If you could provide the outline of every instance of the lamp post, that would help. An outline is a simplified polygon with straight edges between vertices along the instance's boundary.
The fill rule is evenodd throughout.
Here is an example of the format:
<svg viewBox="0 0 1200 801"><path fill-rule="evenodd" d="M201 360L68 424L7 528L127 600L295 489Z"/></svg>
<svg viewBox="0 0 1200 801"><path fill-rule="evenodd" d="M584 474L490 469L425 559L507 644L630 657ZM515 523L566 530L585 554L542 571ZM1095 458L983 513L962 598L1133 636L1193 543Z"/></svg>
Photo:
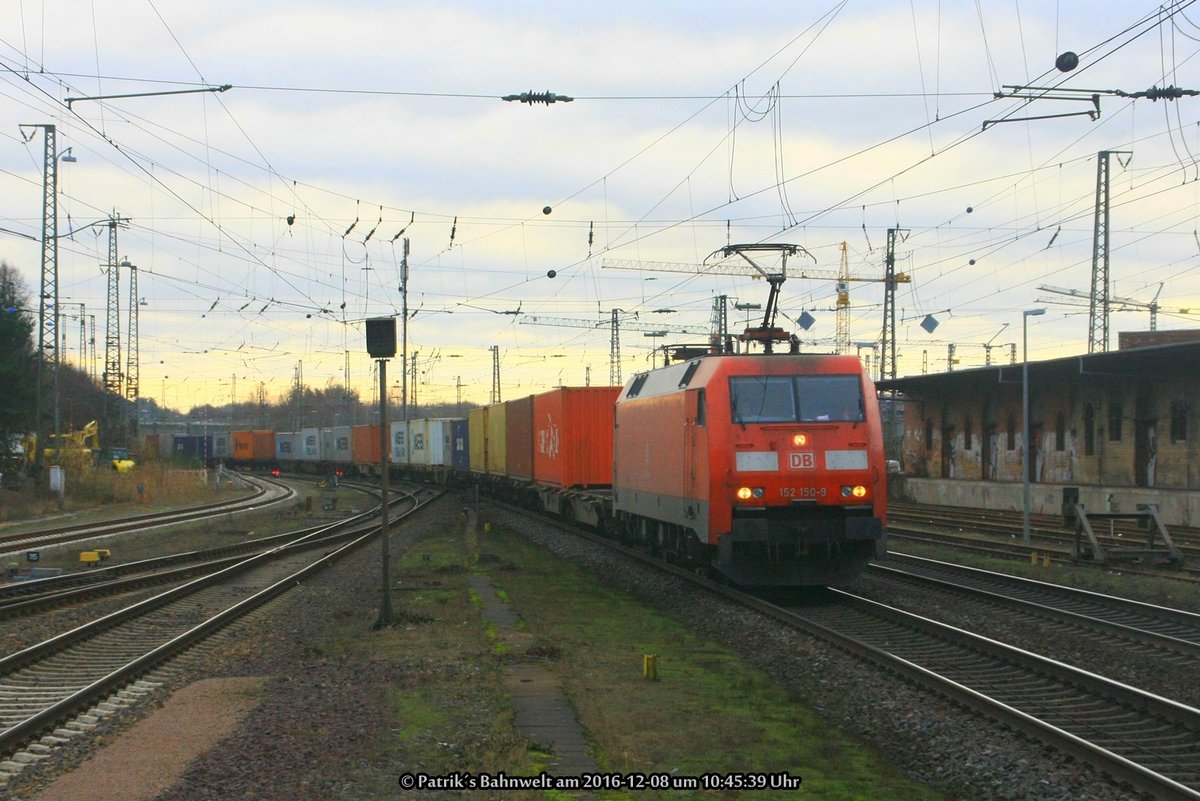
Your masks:
<svg viewBox="0 0 1200 801"><path fill-rule="evenodd" d="M165 383L169 376L167 375L163 375L160 382L160 394L161 398L158 412L156 416L155 425L155 431L158 432L158 421L163 415L166 409L165 396Z"/></svg>
<svg viewBox="0 0 1200 801"><path fill-rule="evenodd" d="M664 360L664 366L669 366L669 359L667 356L667 350L665 346L660 346L656 343L652 347L650 358L651 366L653 367L655 359L660 348L662 348ZM658 339L665 337L668 332L664 331L654 331L650 332L646 332L642 335L647 338Z"/></svg>
<svg viewBox="0 0 1200 801"><path fill-rule="evenodd" d="M1031 438L1029 434L1030 420L1028 382L1027 325L1029 316L1039 316L1045 314L1045 308L1026 309L1022 313L1023 317L1022 322L1023 330L1022 353L1023 366L1022 373L1023 435L1024 443L1022 465L1023 487L1023 543L1028 546L1031 542L1030 523L1031 507L1029 467L1030 463L1030 450Z"/></svg>

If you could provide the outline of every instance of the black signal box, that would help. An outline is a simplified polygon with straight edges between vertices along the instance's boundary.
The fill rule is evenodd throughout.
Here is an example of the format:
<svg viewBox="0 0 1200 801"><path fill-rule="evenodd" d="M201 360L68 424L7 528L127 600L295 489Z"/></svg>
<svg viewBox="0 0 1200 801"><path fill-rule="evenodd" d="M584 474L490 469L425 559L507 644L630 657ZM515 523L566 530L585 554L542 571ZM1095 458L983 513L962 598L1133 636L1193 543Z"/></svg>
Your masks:
<svg viewBox="0 0 1200 801"><path fill-rule="evenodd" d="M394 357L396 353L396 322L394 317L382 317L366 319L366 338L368 354L373 358L381 359Z"/></svg>

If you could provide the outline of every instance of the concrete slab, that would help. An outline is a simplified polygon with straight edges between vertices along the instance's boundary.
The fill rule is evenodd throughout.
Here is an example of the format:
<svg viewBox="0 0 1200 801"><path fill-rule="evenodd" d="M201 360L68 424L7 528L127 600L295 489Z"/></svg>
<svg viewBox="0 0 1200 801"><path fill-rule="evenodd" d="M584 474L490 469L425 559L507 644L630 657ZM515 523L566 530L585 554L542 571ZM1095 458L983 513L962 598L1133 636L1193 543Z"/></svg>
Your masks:
<svg viewBox="0 0 1200 801"><path fill-rule="evenodd" d="M596 772L598 768L569 699L563 691L558 677L534 661L515 661L508 666L508 681L516 709L514 724L518 731L553 756L546 768L548 774L560 776L569 776L587 772ZM497 628L497 634L515 657L519 658L530 645L533 638L513 628L519 619L514 611L497 596L494 584L488 576L472 576L470 584L481 599L483 617Z"/></svg>

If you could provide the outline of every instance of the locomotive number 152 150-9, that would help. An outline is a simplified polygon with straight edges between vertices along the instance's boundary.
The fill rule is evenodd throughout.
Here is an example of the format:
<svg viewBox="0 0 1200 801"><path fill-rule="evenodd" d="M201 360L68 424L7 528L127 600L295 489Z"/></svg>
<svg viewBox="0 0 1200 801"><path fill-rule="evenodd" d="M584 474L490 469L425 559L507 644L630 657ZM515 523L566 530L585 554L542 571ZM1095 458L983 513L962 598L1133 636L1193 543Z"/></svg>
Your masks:
<svg viewBox="0 0 1200 801"><path fill-rule="evenodd" d="M780 487L779 491L780 497L791 498L819 498L826 497L828 491L826 487Z"/></svg>

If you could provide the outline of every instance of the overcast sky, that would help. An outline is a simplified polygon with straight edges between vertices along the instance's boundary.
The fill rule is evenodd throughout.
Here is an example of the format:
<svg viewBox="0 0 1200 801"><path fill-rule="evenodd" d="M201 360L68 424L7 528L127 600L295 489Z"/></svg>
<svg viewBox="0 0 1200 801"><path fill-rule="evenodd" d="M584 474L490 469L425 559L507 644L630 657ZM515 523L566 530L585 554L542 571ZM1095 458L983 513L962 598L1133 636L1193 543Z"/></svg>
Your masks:
<svg viewBox="0 0 1200 801"><path fill-rule="evenodd" d="M1147 305L1157 297L1159 330L1199 327L1200 96L1168 102L1119 96L1167 85L1200 90L1200 5L1130 1L828 2L497 3L16 0L0 18L0 257L20 270L35 294L40 272L43 133L19 124L51 124L76 161L58 165L60 234L119 214L118 254L138 267L140 392L174 407L250 399L261 383L270 399L282 397L297 374L317 388L347 380L370 400L372 379L362 320L400 312L401 242L410 239L409 350L417 352L419 401L488 400L496 345L505 399L557 386L609 383L610 312L622 309L621 377L647 368L654 344L704 340L703 333L645 337L656 325L708 331L715 297L762 304L768 287L745 275L613 270L605 261L700 263L728 243L789 242L809 252L789 258L778 323L814 351L834 349L835 281L793 273L836 274L844 241L853 277L881 278L888 228L900 228L897 269L912 279L897 292L899 375L945 371L951 343L962 370L1020 348L1023 309L1046 307L1046 316L1028 318L1032 360L1088 351L1087 301L1039 289L1043 285L1090 293L1098 151L1132 151L1110 158L1110 293L1137 302L1111 314L1110 333L1149 328ZM107 227L61 239L58 270L62 313L95 316L98 371L105 360ZM870 280L851 283L850 339L877 370L883 286ZM499 97L531 90L572 96L574 102L531 106ZM65 102L71 98L223 86L229 91ZM120 330L125 348L130 271L120 270ZM65 360L79 361L78 322L67 318ZM1012 86L1055 87L1049 97L1014 99ZM1054 59L1067 50L1080 56L1074 72L1059 72ZM749 313L729 310L731 328L742 330ZM596 328L538 326L552 317ZM940 323L931 334L919 326L928 314Z"/></svg>

